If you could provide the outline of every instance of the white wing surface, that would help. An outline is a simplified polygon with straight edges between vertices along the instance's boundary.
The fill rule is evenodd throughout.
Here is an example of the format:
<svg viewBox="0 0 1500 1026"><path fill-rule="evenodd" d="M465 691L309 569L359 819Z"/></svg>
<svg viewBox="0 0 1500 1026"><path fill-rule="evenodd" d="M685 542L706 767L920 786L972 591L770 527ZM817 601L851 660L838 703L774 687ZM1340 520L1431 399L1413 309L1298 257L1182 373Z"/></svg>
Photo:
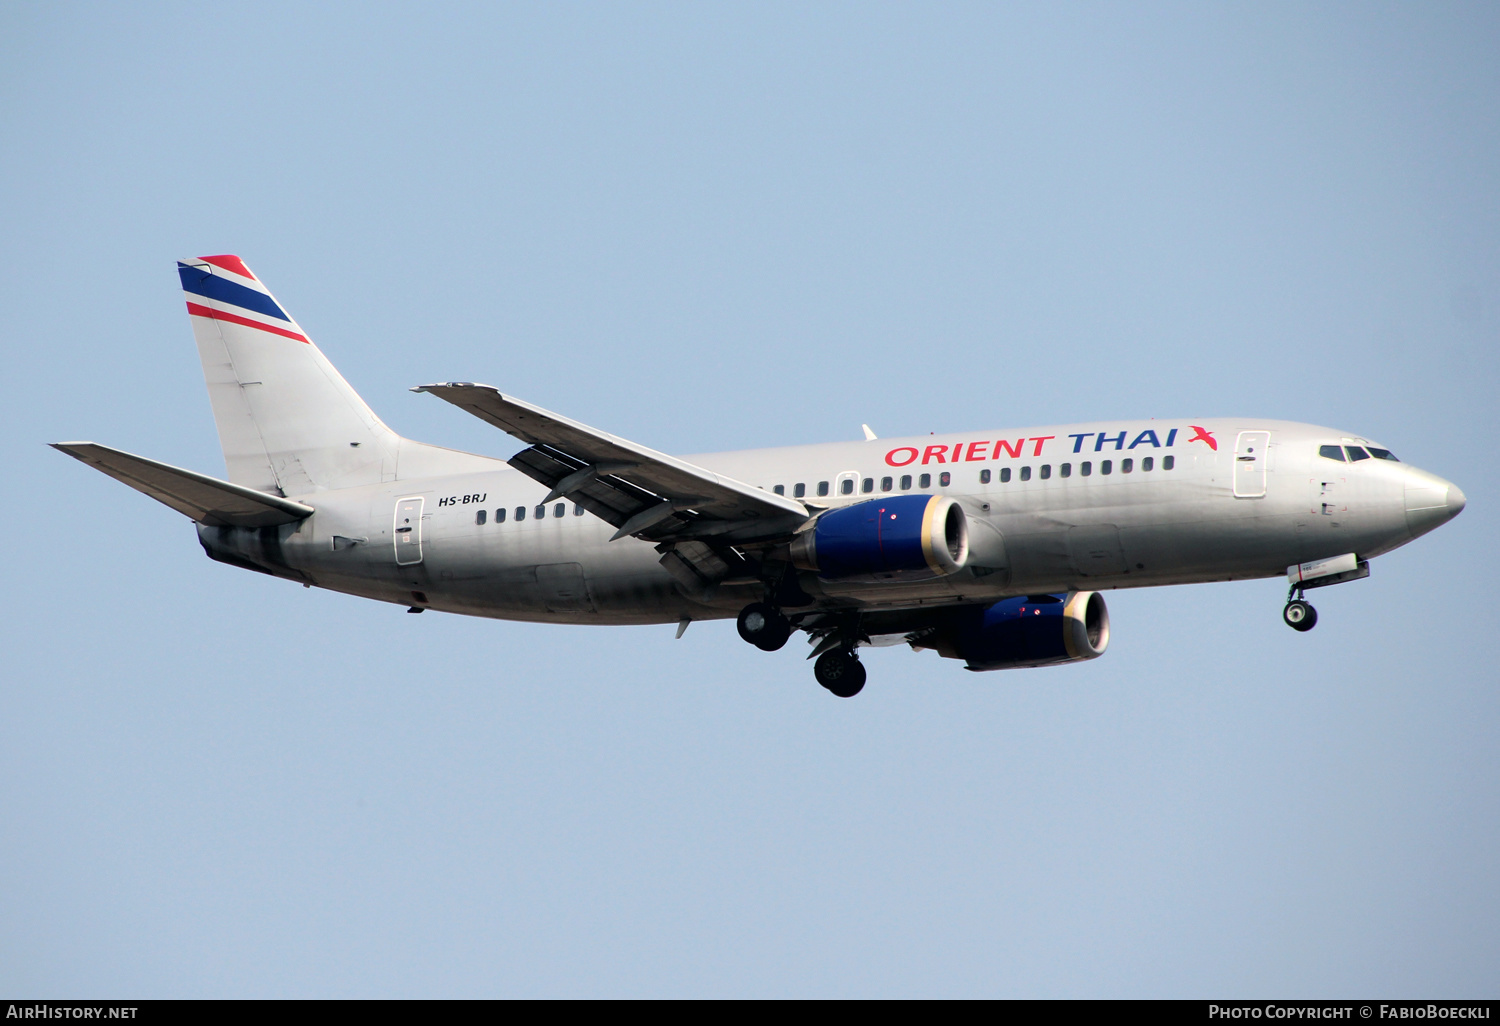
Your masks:
<svg viewBox="0 0 1500 1026"><path fill-rule="evenodd" d="M451 382L421 386L411 390L434 394L530 445L509 460L510 465L553 490L549 498L566 496L617 528L616 537L633 536L660 542L700 539L735 545L786 536L809 517L803 503L768 492L502 394L495 388L482 384Z"/></svg>

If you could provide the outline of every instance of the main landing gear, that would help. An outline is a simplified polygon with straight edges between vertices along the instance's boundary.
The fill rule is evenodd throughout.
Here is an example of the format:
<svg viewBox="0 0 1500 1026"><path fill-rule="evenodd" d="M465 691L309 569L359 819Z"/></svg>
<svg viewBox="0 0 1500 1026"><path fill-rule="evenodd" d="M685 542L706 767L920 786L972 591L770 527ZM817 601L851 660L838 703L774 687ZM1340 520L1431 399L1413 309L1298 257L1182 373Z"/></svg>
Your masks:
<svg viewBox="0 0 1500 1026"><path fill-rule="evenodd" d="M737 622L738 632L743 639L764 651L777 651L785 645L792 631L791 623L780 610L766 603L758 602L746 606L739 614Z"/></svg>
<svg viewBox="0 0 1500 1026"><path fill-rule="evenodd" d="M823 653L814 663L814 672L818 683L837 697L851 698L858 694L866 682L866 670L854 652L840 648Z"/></svg>
<svg viewBox="0 0 1500 1026"><path fill-rule="evenodd" d="M1287 625L1300 632L1310 631L1317 624L1317 613L1314 607L1305 600L1301 589L1294 588L1289 591L1288 601L1283 610L1283 619Z"/></svg>
<svg viewBox="0 0 1500 1026"><path fill-rule="evenodd" d="M866 671L853 649L858 640L857 634L844 631L837 633L813 628L815 639L822 637L814 651L817 658L813 669L819 684L838 697L849 698L859 693L866 682ZM737 620L738 632L744 640L765 651L777 651L786 644L793 629L791 622L779 608L767 602L757 602L747 605L740 613Z"/></svg>

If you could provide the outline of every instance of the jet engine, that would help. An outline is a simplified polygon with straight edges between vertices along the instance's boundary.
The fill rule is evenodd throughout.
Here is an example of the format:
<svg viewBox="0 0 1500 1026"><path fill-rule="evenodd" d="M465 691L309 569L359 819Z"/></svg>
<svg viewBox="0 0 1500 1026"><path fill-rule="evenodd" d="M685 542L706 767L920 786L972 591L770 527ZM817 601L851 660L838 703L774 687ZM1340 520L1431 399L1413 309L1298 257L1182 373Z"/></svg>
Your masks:
<svg viewBox="0 0 1500 1026"><path fill-rule="evenodd" d="M929 495L891 495L824 512L801 529L791 543L792 562L801 569L813 571L826 580L913 581L945 576L963 569L968 556L968 526L962 507L948 497Z"/></svg>
<svg viewBox="0 0 1500 1026"><path fill-rule="evenodd" d="M930 636L912 641L914 647L935 647L943 657L965 659L968 669L977 671L1044 666L1093 659L1103 654L1109 642L1109 619L1103 596L1095 592L1072 592L1063 594L1020 597L1003 600L986 607L971 607L958 610Z"/></svg>

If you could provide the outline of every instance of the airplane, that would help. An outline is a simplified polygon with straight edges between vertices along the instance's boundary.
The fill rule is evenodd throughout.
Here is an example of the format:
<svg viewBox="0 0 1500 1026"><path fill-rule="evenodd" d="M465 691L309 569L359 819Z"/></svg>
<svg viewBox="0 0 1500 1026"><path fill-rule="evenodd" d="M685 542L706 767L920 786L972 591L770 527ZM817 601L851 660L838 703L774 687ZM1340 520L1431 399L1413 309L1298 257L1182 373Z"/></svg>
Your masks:
<svg viewBox="0 0 1500 1026"><path fill-rule="evenodd" d="M958 660L974 671L1055 665L1098 658L1108 647L1110 626L1103 590L1288 576L1284 622L1302 632L1318 622L1305 591L1369 577L1369 561L1453 519L1467 501L1457 485L1398 460L1391 450L1359 435L1307 424L1257 419L1129 420L880 439L865 425L863 440L679 457L656 451L473 382L415 386L495 426L526 446L506 461L401 438L381 421L239 257L219 254L177 263L227 468L227 481L89 442L55 443L57 448L191 518L205 553L216 561L301 583L408 607L492 618L572 624L678 624L678 638L695 621L735 618L741 638L763 651L779 651L795 631L807 633L816 680L833 695L852 698L866 683L859 647L903 644Z"/></svg>

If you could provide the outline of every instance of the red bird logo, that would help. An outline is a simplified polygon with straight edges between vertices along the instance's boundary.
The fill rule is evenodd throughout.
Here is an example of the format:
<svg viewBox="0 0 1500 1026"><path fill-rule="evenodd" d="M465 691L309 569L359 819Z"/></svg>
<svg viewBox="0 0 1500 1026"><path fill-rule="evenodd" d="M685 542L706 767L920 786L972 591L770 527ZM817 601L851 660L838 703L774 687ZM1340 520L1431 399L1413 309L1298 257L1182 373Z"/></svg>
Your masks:
<svg viewBox="0 0 1500 1026"><path fill-rule="evenodd" d="M1187 442L1201 441L1206 442L1213 451L1217 451L1217 444L1211 432L1197 425L1189 425L1197 433Z"/></svg>

